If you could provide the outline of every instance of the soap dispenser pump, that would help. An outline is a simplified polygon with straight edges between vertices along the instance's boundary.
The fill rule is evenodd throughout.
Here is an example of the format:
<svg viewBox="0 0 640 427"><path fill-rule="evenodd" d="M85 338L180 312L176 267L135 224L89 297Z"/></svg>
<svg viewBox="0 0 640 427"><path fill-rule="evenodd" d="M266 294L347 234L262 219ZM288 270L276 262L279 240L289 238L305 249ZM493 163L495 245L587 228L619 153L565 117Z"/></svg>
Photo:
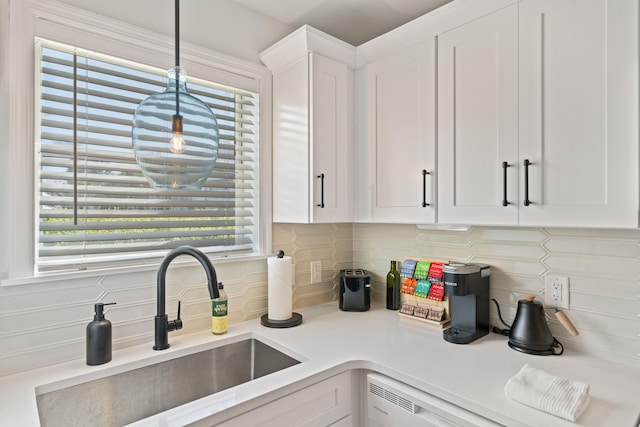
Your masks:
<svg viewBox="0 0 640 427"><path fill-rule="evenodd" d="M112 326L110 321L105 319L103 311L105 305L113 305L117 303L95 303L95 312L93 321L88 324L86 330L86 361L87 365L98 365L106 363L110 361L112 357Z"/></svg>

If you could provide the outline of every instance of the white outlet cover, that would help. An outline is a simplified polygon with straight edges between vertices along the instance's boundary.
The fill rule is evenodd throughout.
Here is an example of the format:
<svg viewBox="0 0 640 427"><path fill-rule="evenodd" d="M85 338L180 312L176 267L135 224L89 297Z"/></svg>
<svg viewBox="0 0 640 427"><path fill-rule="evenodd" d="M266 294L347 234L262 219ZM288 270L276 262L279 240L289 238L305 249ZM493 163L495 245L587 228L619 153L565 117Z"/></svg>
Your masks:
<svg viewBox="0 0 640 427"><path fill-rule="evenodd" d="M569 276L547 275L545 278L545 283L544 306L569 309Z"/></svg>
<svg viewBox="0 0 640 427"><path fill-rule="evenodd" d="M322 279L322 262L320 261L313 261L310 263L311 271L311 284L321 283Z"/></svg>

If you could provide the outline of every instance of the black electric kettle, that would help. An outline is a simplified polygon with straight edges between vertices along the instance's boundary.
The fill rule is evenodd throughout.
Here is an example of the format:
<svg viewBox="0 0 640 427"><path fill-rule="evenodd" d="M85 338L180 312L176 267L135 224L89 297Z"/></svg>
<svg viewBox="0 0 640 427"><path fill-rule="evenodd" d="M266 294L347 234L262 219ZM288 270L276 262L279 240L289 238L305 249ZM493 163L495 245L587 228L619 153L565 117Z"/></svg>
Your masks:
<svg viewBox="0 0 640 427"><path fill-rule="evenodd" d="M519 300L516 315L513 323L509 331L509 340L508 344L511 348L525 353L537 355L559 355L563 353L564 349L561 343L553 337L546 321L543 304L535 300L535 295L526 295L524 300Z"/></svg>

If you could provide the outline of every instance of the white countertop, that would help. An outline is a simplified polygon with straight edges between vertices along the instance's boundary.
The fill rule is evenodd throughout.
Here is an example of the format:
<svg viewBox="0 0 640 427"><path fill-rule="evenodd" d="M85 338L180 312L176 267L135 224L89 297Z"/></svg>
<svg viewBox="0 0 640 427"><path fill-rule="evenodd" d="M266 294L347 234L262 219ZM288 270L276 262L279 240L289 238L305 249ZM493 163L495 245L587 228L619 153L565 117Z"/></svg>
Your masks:
<svg viewBox="0 0 640 427"><path fill-rule="evenodd" d="M341 312L334 303L307 308L299 311L303 316L303 323L295 328L275 329L260 326L260 318L233 325L225 336L214 336L207 332L181 336L169 334L170 349L160 352L152 350L152 343L114 352L112 361L105 365L90 367L82 359L0 378L0 425L15 426L39 426L35 395L36 386L43 392L83 382L250 337L256 338L301 360L300 364L198 400L142 421L135 424L142 426L177 425L225 410L225 415L234 415L285 394L292 384L307 385L351 369L370 369L401 381L502 424L510 426L634 426L640 410L640 403L637 398L640 387L640 368L616 364L578 354L568 348L562 356L534 356L521 353L508 348L507 337L491 334L467 345L452 344L443 340L441 331L380 307L373 307L369 312ZM515 402L505 396L504 387L508 379L519 371L525 363L552 374L587 383L590 387L591 402L577 422L572 423Z"/></svg>

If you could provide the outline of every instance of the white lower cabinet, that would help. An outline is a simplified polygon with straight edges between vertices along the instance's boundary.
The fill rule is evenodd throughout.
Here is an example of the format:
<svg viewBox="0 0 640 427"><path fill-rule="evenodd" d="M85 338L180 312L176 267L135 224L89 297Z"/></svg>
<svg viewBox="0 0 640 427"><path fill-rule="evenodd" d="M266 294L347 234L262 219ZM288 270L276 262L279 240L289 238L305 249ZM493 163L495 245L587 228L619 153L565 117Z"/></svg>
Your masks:
<svg viewBox="0 0 640 427"><path fill-rule="evenodd" d="M253 426L268 427L301 426L311 427L316 426L329 426L350 427L359 425L357 387L353 387L353 382L359 378L358 373L349 371L335 376L295 392L277 400L216 425L226 427L248 427Z"/></svg>
<svg viewBox="0 0 640 427"><path fill-rule="evenodd" d="M213 425L223 427L291 427L295 426L316 427L454 427L495 427L499 425L491 420L403 383L373 371L355 369L342 373L296 391L230 419Z"/></svg>

